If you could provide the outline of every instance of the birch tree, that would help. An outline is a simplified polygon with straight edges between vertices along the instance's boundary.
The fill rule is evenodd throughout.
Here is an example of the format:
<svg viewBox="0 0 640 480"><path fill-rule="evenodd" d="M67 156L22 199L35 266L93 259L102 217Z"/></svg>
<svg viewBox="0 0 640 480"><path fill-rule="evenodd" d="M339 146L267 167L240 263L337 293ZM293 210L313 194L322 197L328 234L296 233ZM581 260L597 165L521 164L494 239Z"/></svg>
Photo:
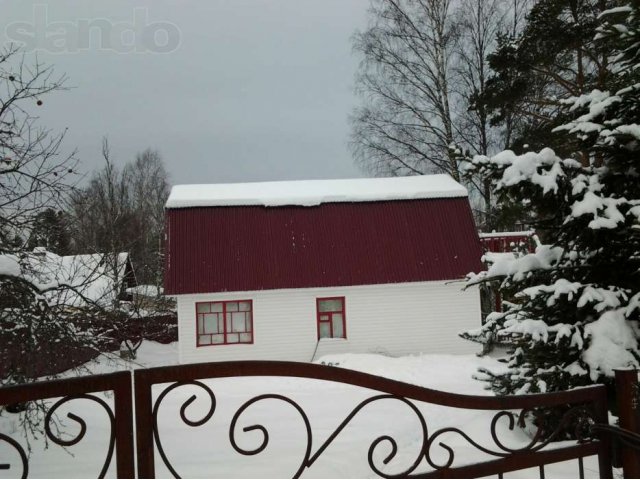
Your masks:
<svg viewBox="0 0 640 480"><path fill-rule="evenodd" d="M436 173L447 173L457 180L461 179L459 163L461 153L486 154L501 148L503 132L490 124L490 111L478 100L483 97L489 75L488 55L495 49L497 34L504 28L507 9L504 0L464 0L460 3L447 0L372 0L369 27L355 36L355 49L363 58L356 81L363 103L353 113L351 146L357 163L367 170L380 175L406 175ZM464 178L465 182L481 195L483 214L491 207L490 185L476 178Z"/></svg>
<svg viewBox="0 0 640 480"><path fill-rule="evenodd" d="M456 158L448 153L448 147L455 142L453 121L452 78L453 74L451 62L456 42L456 31L452 18L453 10L450 0L372 0L369 27L355 35L354 47L363 57L357 80L358 89L364 100L364 105L356 109L352 117L352 150L358 163L378 174L401 175L431 173L448 173L456 179L460 178Z"/></svg>
<svg viewBox="0 0 640 480"><path fill-rule="evenodd" d="M486 155L501 148L505 132L492 127L490 120L490 112L486 105L479 101L487 88L487 82L491 73L487 57L495 49L497 36L505 26L506 8L503 0L462 0L457 12L459 17L458 28L460 32L456 49L455 80L454 87L459 98L457 115L454 123L458 144L474 155ZM471 179L482 196L485 216L491 208L491 187L487 180ZM488 223L485 217L483 223Z"/></svg>

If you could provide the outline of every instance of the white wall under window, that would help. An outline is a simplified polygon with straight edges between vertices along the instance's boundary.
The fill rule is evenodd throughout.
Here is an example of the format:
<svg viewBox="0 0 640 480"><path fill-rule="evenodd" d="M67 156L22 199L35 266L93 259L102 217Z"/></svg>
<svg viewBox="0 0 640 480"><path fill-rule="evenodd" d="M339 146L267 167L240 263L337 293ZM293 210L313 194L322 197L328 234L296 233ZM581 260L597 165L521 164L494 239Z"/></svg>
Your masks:
<svg viewBox="0 0 640 480"><path fill-rule="evenodd" d="M178 295L179 350L181 363L238 360L274 360L307 361L331 353L387 353L393 356L422 353L476 353L479 349L479 345L458 338L459 331L480 327L480 303L478 290L474 287L463 292L461 282L418 282L410 283L346 287L273 290L250 292L186 295ZM196 302L246 300L253 300L253 344L204 346L196 348ZM317 297L345 297L346 313L346 339L324 339L318 344L316 305Z"/></svg>

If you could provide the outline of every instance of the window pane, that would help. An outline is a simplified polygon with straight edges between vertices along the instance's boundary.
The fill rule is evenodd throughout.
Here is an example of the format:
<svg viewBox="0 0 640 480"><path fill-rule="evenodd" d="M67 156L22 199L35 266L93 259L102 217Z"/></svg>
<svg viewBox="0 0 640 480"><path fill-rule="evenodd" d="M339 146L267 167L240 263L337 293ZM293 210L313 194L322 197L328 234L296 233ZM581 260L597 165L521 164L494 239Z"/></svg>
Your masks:
<svg viewBox="0 0 640 480"><path fill-rule="evenodd" d="M227 343L238 343L239 341L239 337L237 333L235 334L228 334L227 337Z"/></svg>
<svg viewBox="0 0 640 480"><path fill-rule="evenodd" d="M328 322L320 322L319 325L319 338L330 338L330 326Z"/></svg>
<svg viewBox="0 0 640 480"><path fill-rule="evenodd" d="M326 321L328 322L330 318L331 317L327 314L322 314L324 315L320 315L320 321Z"/></svg>
<svg viewBox="0 0 640 480"><path fill-rule="evenodd" d="M223 310L223 305L221 302L211 303L211 312L222 312Z"/></svg>
<svg viewBox="0 0 640 480"><path fill-rule="evenodd" d="M332 299L330 300L320 300L318 303L318 308L320 312L324 312L343 311L343 299Z"/></svg>
<svg viewBox="0 0 640 480"><path fill-rule="evenodd" d="M204 322L204 333L219 333L217 320L218 314L203 314Z"/></svg>
<svg viewBox="0 0 640 480"><path fill-rule="evenodd" d="M197 306L197 313L209 313L210 311L210 303L198 303Z"/></svg>
<svg viewBox="0 0 640 480"><path fill-rule="evenodd" d="M233 312L234 311L238 311L238 303L236 302L227 302L226 305L226 310L229 311Z"/></svg>
<svg viewBox="0 0 640 480"><path fill-rule="evenodd" d="M253 339L252 331L252 301L222 301L220 302L204 302L196 304L197 316L197 325L198 345L210 345L246 343L252 343Z"/></svg>
<svg viewBox="0 0 640 480"><path fill-rule="evenodd" d="M333 337L336 338L344 338L343 323L343 318L342 314L334 314L332 318L333 333Z"/></svg>
<svg viewBox="0 0 640 480"><path fill-rule="evenodd" d="M231 332L246 332L245 312L238 312L236 313L232 313L232 325Z"/></svg>

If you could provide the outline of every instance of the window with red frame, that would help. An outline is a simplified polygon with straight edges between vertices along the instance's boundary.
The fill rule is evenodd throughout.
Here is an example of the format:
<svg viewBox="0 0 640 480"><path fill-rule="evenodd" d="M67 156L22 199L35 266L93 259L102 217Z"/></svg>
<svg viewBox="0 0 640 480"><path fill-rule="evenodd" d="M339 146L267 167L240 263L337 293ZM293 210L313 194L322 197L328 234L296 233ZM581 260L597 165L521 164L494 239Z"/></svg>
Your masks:
<svg viewBox="0 0 640 480"><path fill-rule="evenodd" d="M318 334L318 339L327 338L346 338L345 309L345 297L333 297L331 298L317 298L317 312Z"/></svg>
<svg viewBox="0 0 640 480"><path fill-rule="evenodd" d="M197 346L253 343L252 300L243 300L241 301L206 302L196 303L197 323Z"/></svg>

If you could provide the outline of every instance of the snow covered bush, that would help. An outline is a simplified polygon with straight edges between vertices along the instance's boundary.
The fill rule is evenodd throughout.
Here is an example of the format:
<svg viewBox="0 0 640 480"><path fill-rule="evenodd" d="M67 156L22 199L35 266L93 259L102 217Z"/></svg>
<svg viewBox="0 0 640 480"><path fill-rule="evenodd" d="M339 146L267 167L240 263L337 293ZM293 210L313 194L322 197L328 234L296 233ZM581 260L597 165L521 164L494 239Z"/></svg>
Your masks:
<svg viewBox="0 0 640 480"><path fill-rule="evenodd" d="M486 271L470 276L470 284L497 283L504 297L511 299L504 311L491 313L482 328L462 334L464 338L480 342L499 341L509 345L508 372L500 373L483 370L482 376L497 394L519 394L562 390L611 379L614 368L639 365L640 273L640 77L638 72L640 65L640 7L633 5L609 10L600 16L602 23L595 41L617 46L610 56L611 72L607 80L608 91L595 90L564 101L563 117L570 116L571 120L553 131L563 137L573 153L562 157L549 148L517 155L511 151L504 151L490 158L481 156L471 159L466 170L492 180L497 198L527 206L544 241L535 252L497 259Z"/></svg>

